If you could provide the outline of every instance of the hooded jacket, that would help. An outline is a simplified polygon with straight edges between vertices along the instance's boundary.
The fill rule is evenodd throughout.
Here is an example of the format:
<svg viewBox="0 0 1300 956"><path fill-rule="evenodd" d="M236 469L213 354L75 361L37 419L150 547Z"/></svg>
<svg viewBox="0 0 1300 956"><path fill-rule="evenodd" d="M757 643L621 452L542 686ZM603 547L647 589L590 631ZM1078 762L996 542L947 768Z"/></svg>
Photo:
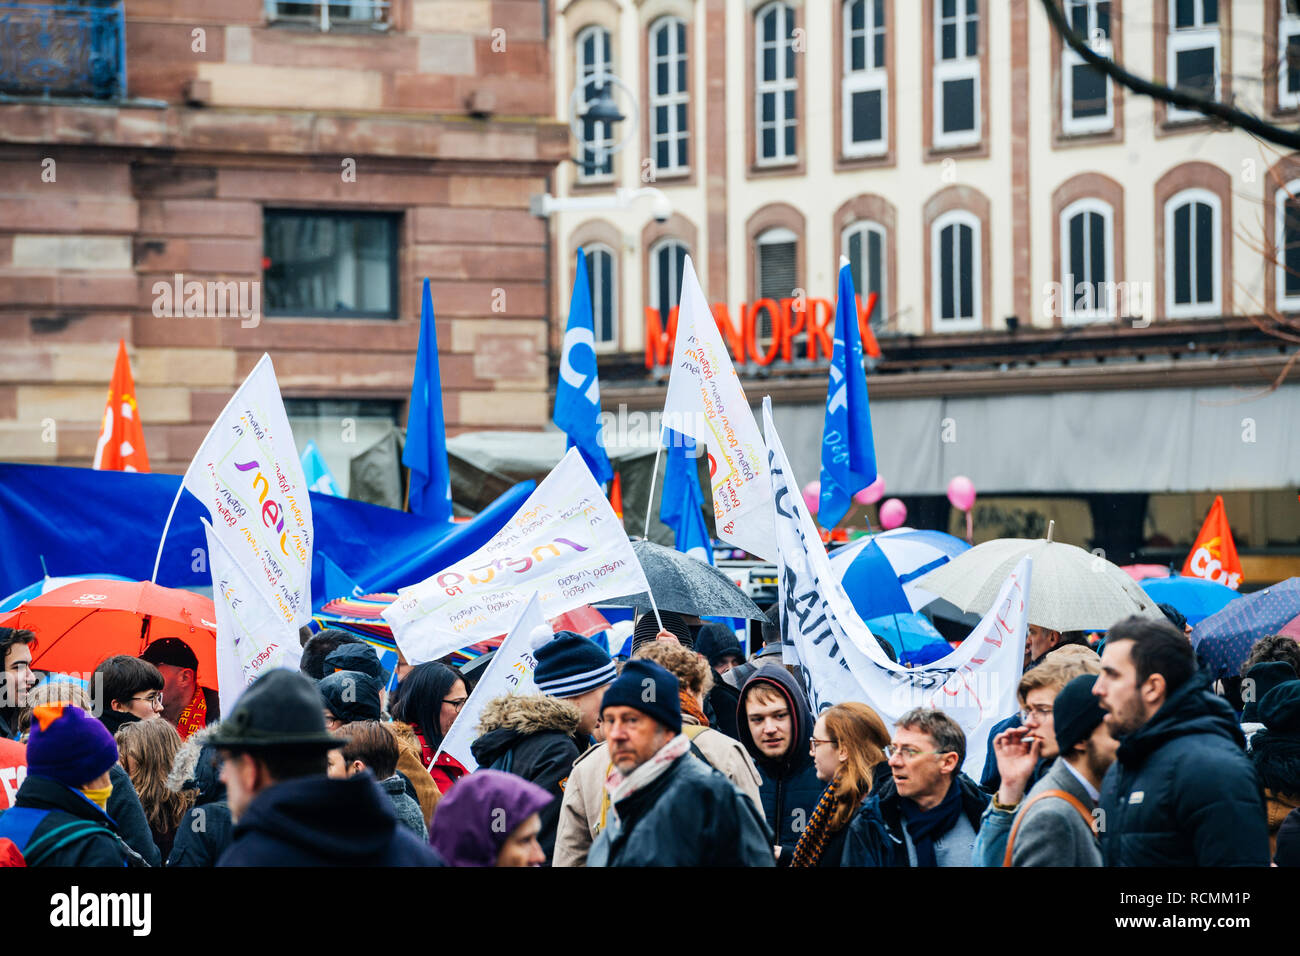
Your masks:
<svg viewBox="0 0 1300 956"><path fill-rule="evenodd" d="M801 833L802 827L810 818L826 785L817 778L814 762L807 744L812 735L814 720L802 688L794 677L781 665L768 665L757 670L745 683L737 710L737 724L740 741L753 759L761 777L760 792L764 814L769 827L782 847L781 862L787 864ZM785 753L777 759L768 758L758 747L752 737L745 709L749 693L759 683L773 687L785 697L793 717L792 739Z"/></svg>
<svg viewBox="0 0 1300 956"><path fill-rule="evenodd" d="M442 866L442 861L436 852L399 823L389 798L368 773L341 779L313 776L291 779L268 788L254 798L234 828L232 842L217 862L218 867L363 866Z"/></svg>
<svg viewBox="0 0 1300 956"><path fill-rule="evenodd" d="M118 834L116 823L95 804L78 791L50 778L28 775L19 789L13 807L0 815L0 838L12 839L22 852L28 866L53 867L124 867L131 853Z"/></svg>
<svg viewBox="0 0 1300 956"><path fill-rule="evenodd" d="M1255 770L1244 752L1244 739L1228 703L1206 690L1208 678L1202 671L1176 690L1143 726L1121 738L1116 760L1103 780L1100 803L1102 852L1105 866L1267 866L1269 845L1264 805Z"/></svg>
<svg viewBox="0 0 1300 956"><path fill-rule="evenodd" d="M166 861L167 867L213 867L232 839L233 824L226 796L226 785L221 782L215 749L206 744L207 739L215 734L218 724L214 721L189 737L178 752L167 782L168 787L176 790L191 789L197 793L195 806L191 807L178 828L174 843Z"/></svg>
<svg viewBox="0 0 1300 956"><path fill-rule="evenodd" d="M1300 681L1290 681L1271 690L1256 704L1262 729L1254 734L1249 755L1264 791L1270 840L1270 856L1275 852L1277 833L1288 814L1300 805Z"/></svg>
<svg viewBox="0 0 1300 956"><path fill-rule="evenodd" d="M538 840L549 861L554 852L561 799L574 762L583 750L574 739L581 717L577 707L560 699L541 694L527 695L505 695L489 701L484 708L478 728L480 735L471 746L471 752L480 767L508 771L543 788L556 798L540 812L541 828Z"/></svg>
<svg viewBox="0 0 1300 956"><path fill-rule="evenodd" d="M892 774L881 779L859 811L848 824L841 864L845 867L910 867L910 863L903 828L901 802L904 798L898 793ZM952 785L959 787L962 813L974 831L978 833L983 813L990 799L971 778L960 772Z"/></svg>
<svg viewBox="0 0 1300 956"><path fill-rule="evenodd" d="M770 832L755 807L725 776L688 752L677 758L657 779L614 804L615 815L593 844L587 860L589 866L629 867L774 866Z"/></svg>

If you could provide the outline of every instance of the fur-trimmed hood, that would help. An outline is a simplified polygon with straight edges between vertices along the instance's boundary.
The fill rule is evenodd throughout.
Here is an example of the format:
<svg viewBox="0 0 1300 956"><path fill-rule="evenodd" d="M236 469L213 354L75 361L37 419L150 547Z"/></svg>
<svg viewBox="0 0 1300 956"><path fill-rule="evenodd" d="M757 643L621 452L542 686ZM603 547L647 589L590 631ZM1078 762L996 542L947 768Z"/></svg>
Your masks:
<svg viewBox="0 0 1300 956"><path fill-rule="evenodd" d="M209 724L191 735L183 742L174 759L172 769L165 782L166 788L174 793L189 789L197 790L197 802L201 804L225 798L225 786L220 781L219 767L215 763L215 752L207 743L221 725L217 722ZM205 762L200 763L206 750L207 756Z"/></svg>
<svg viewBox="0 0 1300 956"><path fill-rule="evenodd" d="M528 695L503 695L488 702L483 709L477 731L480 736L496 730L509 730L521 735L530 735L545 731L554 731L572 737L577 731L581 716L576 706L560 699L541 694Z"/></svg>

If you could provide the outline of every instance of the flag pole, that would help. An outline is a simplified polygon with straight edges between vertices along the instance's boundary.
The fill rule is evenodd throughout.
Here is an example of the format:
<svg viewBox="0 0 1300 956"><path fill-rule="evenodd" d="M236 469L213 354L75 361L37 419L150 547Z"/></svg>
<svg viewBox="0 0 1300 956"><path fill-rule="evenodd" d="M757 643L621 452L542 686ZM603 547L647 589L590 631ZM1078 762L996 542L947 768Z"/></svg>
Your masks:
<svg viewBox="0 0 1300 956"><path fill-rule="evenodd" d="M646 508L646 512L643 536L648 541L648 534L654 491L663 443L661 435L661 441L657 444L654 465L652 471L650 488ZM658 617L658 613L656 609L656 617Z"/></svg>
<svg viewBox="0 0 1300 956"><path fill-rule="evenodd" d="M161 557L166 537L178 503L184 488L184 480L182 479L175 497L170 508L159 543L151 578L151 583L156 583Z"/></svg>

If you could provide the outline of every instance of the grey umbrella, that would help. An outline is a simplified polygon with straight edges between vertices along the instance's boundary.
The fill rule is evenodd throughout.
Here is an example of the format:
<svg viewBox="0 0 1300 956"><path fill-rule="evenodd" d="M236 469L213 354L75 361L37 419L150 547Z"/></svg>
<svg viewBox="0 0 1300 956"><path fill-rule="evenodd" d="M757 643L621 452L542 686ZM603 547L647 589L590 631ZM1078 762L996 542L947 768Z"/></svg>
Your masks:
<svg viewBox="0 0 1300 956"><path fill-rule="evenodd" d="M725 573L684 553L643 540L634 540L631 545L643 569L659 609L695 616L728 616L764 621L766 616ZM593 607L624 607L647 608L651 606L649 596L645 591L620 596L596 603Z"/></svg>

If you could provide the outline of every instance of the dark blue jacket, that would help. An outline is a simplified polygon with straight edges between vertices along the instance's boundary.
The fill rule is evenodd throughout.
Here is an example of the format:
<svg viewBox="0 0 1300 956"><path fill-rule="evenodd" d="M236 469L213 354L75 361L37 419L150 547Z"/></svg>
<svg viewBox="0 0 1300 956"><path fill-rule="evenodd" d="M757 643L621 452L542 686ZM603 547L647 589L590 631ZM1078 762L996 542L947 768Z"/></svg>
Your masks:
<svg viewBox="0 0 1300 956"><path fill-rule="evenodd" d="M122 867L127 865L131 852L118 834L116 823L95 804L78 791L50 778L28 775L19 789L12 808L0 814L0 837L12 840L24 855L28 866L53 867Z"/></svg>
<svg viewBox="0 0 1300 956"><path fill-rule="evenodd" d="M760 795L767 823L782 848L780 865L787 865L802 831L809 821L826 784L818 779L809 746L814 722L806 697L799 683L782 665L768 664L758 669L744 684L737 710L737 727L740 741L753 759L760 774ZM793 738L785 754L775 761L764 755L753 740L745 710L746 700L751 689L759 682L773 687L786 698L793 716Z"/></svg>
<svg viewBox="0 0 1300 956"><path fill-rule="evenodd" d="M883 779L848 825L841 865L845 867L906 867L910 866L902 825L901 798L894 784L893 777ZM963 813L974 830L979 832L982 815L991 799L966 774L959 774L954 783L959 786Z"/></svg>
<svg viewBox="0 0 1300 956"><path fill-rule="evenodd" d="M256 795L234 828L232 843L221 856L216 866L292 867L297 866L443 866L440 856L399 823L389 799L369 774L360 774L344 779L313 776L281 782Z"/></svg>
<svg viewBox="0 0 1300 956"><path fill-rule="evenodd" d="M1104 866L1269 866L1270 856L1265 807L1254 767L1244 752L1244 739L1228 703L1207 690L1208 677L1200 672L1172 694L1146 724L1121 738L1117 758L1102 782L1099 825Z"/></svg>

